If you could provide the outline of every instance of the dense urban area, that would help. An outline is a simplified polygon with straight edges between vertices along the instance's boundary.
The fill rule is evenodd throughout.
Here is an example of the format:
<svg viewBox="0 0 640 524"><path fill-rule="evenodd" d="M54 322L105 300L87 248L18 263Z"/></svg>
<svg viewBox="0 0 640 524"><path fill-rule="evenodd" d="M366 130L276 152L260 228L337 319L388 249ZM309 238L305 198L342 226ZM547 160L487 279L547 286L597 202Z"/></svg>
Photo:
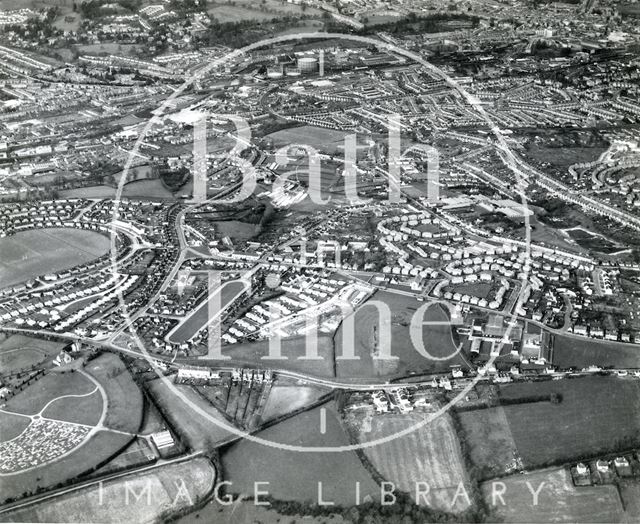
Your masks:
<svg viewBox="0 0 640 524"><path fill-rule="evenodd" d="M0 520L4 522L301 522L322 523L501 522L640 522L640 2L625 0L32 0L0 0Z"/></svg>

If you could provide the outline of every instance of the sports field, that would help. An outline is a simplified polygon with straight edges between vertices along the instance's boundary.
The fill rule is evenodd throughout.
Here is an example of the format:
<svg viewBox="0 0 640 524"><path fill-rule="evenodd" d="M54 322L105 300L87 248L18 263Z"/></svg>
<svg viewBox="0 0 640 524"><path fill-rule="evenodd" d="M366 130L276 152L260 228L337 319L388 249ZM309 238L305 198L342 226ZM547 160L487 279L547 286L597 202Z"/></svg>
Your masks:
<svg viewBox="0 0 640 524"><path fill-rule="evenodd" d="M407 434L364 450L365 454L377 470L385 479L394 483L399 490L409 493L416 502L444 512L460 513L469 508L471 493L459 443L449 415L443 415L429 423ZM426 414L386 414L373 417L371 421L371 432L361 433L360 440L364 442L392 435L413 426L423 420ZM424 498L416 499L416 483L424 483L424 492L428 491ZM469 497L463 494L461 484Z"/></svg>
<svg viewBox="0 0 640 524"><path fill-rule="evenodd" d="M567 470L562 468L511 476L484 483L481 487L487 506L501 521L518 523L539 522L584 522L604 523L624 521L622 506L615 486L607 485L588 487L575 487ZM503 490L504 494L502 500L496 494ZM539 493L536 502L532 493Z"/></svg>
<svg viewBox="0 0 640 524"><path fill-rule="evenodd" d="M67 228L51 228L22 231L12 236L0 238L0 282L3 288L46 274L59 272L93 260L108 252L109 248L109 237L93 231Z"/></svg>

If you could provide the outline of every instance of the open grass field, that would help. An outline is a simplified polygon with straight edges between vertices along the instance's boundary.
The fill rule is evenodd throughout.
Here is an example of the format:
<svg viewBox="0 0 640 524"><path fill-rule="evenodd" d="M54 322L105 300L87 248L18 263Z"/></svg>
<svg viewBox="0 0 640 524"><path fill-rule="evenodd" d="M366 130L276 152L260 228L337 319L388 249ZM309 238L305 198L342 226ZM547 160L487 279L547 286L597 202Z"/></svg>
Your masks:
<svg viewBox="0 0 640 524"><path fill-rule="evenodd" d="M555 393L562 395L561 403L541 402L503 406L512 435L525 467L537 467L597 454L610 450L623 439L637 440L640 435L640 413L637 408L640 403L640 382L630 379L594 376L584 378L532 383L511 384L501 388L501 397L514 398Z"/></svg>
<svg viewBox="0 0 640 524"><path fill-rule="evenodd" d="M182 399L172 392L166 384L160 379L156 379L148 384L149 390L165 415L166 415L174 428L180 432L190 447L194 450L212 450L221 442L234 434L201 415L191 407L191 403L203 410L211 417L227 425L231 425L216 408L189 386L179 385L174 386L186 396L190 404L185 403Z"/></svg>
<svg viewBox="0 0 640 524"><path fill-rule="evenodd" d="M5 372L27 369L34 365L38 364L44 361L46 357L46 353L34 348L28 348L20 349L16 348L0 352L0 368Z"/></svg>
<svg viewBox="0 0 640 524"><path fill-rule="evenodd" d="M23 231L9 237L0 238L0 282L4 288L45 274L58 272L95 259L108 252L109 248L109 237L93 231L67 228L49 228Z"/></svg>
<svg viewBox="0 0 640 524"><path fill-rule="evenodd" d="M628 522L640 522L640 482L636 479L628 479L620 482L620 494L627 519Z"/></svg>
<svg viewBox="0 0 640 524"><path fill-rule="evenodd" d="M344 138L349 133L341 131L311 126L307 125L278 131L270 134L265 137L272 140L275 148L296 144L307 145L311 146L320 152L332 154L344 149Z"/></svg>
<svg viewBox="0 0 640 524"><path fill-rule="evenodd" d="M462 433L459 437L467 443L472 461L479 470L481 478L491 478L495 476L500 476L513 470L516 465L517 450L503 407L496 407L487 409L459 412L457 416L462 427Z"/></svg>
<svg viewBox="0 0 640 524"><path fill-rule="evenodd" d="M262 417L263 421L268 421L313 403L326 394L331 391L327 388L323 388L315 386L302 386L274 385L271 389L266 403L263 410Z"/></svg>
<svg viewBox="0 0 640 524"><path fill-rule="evenodd" d="M98 484L66 494L60 497L13 512L8 515L11 521L20 522L155 522L166 510L177 510L186 505L190 505L208 493L215 481L216 475L215 470L209 461L204 458L195 458L185 462L162 466L141 474L134 473L103 483L101 489Z"/></svg>
<svg viewBox="0 0 640 524"><path fill-rule="evenodd" d="M94 391L96 387L87 377L78 372L66 373L50 372L24 389L6 401L5 410L30 415L38 413L46 407L57 398L72 395L87 395ZM91 397L83 397L79 405ZM97 405L101 406L101 402Z"/></svg>
<svg viewBox="0 0 640 524"><path fill-rule="evenodd" d="M235 22L245 20L257 20L259 21L270 20L274 18L280 18L286 15L293 16L298 15L321 15L323 12L315 8L309 7L304 8L300 5L284 2L277 0L266 0L263 2L256 2L252 0L237 0L231 5L221 0L215 2L208 2L208 14L220 22Z"/></svg>
<svg viewBox="0 0 640 524"><path fill-rule="evenodd" d="M247 240L252 238L258 233L258 226L254 224L239 221L231 220L229 221L223 221L215 222L216 233L221 237L227 236L233 240Z"/></svg>
<svg viewBox="0 0 640 524"><path fill-rule="evenodd" d="M459 442L451 421L448 415L443 415L424 426L406 435L363 450L376 469L385 479L394 483L399 490L409 493L415 499L417 482L425 482L429 490L426 500L416 501L438 510L455 513L464 512L469 506L469 500L462 495L455 497L460 484L464 485L467 493L470 493L469 482L465 469ZM364 442L394 434L416 424L427 415L417 414L389 414L374 416L371 421L371 432L360 434L360 441Z"/></svg>
<svg viewBox="0 0 640 524"><path fill-rule="evenodd" d="M125 184L122 190L122 197L145 199L153 199L170 200L174 199L174 194L164 187L159 179L148 180L136 180ZM60 191L61 198L114 198L117 191L116 187L105 185L98 185L79 188L69 189Z"/></svg>
<svg viewBox="0 0 640 524"><path fill-rule="evenodd" d="M180 324L176 328L173 332L169 334L168 339L173 342L180 343L191 339L203 328L208 324L210 319L209 310L210 305L215 305L214 301L219 299L220 311L222 311L238 297L246 287L242 282L236 281L224 282L219 289L207 299L203 300L191 314Z"/></svg>
<svg viewBox="0 0 640 524"><path fill-rule="evenodd" d="M50 403L42 413L43 417L51 418L73 423L95 425L99 422L102 409L102 399L99 391L96 390L88 396L81 398L82 402L78 402L79 399L75 397L60 398Z"/></svg>
<svg viewBox="0 0 640 524"><path fill-rule="evenodd" d="M576 337L553 334L553 364L562 369L574 368L581 369L593 365L604 367L629 368L640 368L640 346L633 344L627 344L591 339L584 337Z"/></svg>
<svg viewBox="0 0 640 524"><path fill-rule="evenodd" d="M562 468L511 476L484 483L481 487L486 504L498 519L507 522L520 523L537 522L541 523L554 522L592 522L603 523L624 521L622 506L616 488L612 485L589 487L574 487L567 469ZM503 504L499 497L492 497L492 493L500 492L504 488ZM539 488L537 505L534 505L532 491L536 493ZM505 486L495 484L501 481Z"/></svg>
<svg viewBox="0 0 640 524"><path fill-rule="evenodd" d="M0 411L0 443L11 440L17 437L26 429L30 422L30 419L5 411Z"/></svg>
<svg viewBox="0 0 640 524"><path fill-rule="evenodd" d="M198 524L204 522L217 522L229 524L262 523L294 524L302 522L306 524L342 524L351 521L346 521L339 515L326 516L298 515L285 515L265 506L256 506L252 500L247 499L242 501L236 501L231 505L224 506L213 500L204 507L179 519L180 524Z"/></svg>
<svg viewBox="0 0 640 524"><path fill-rule="evenodd" d="M149 463L157 458L156 452L154 447L148 440L141 438L136 438L120 453L106 464L97 470L95 474L97 476L108 474L116 471L120 471L125 468L131 468L135 466L141 466Z"/></svg>
<svg viewBox="0 0 640 524"><path fill-rule="evenodd" d="M240 494L254 495L254 482L269 482L269 486L263 485L274 499L318 502L318 482L322 482L323 500L332 501L340 505L355 505L356 482L360 482L361 501L368 495L375 500L379 500L380 490L354 452L323 452L315 453L295 452L269 447L244 439L230 447L221 457L226 479L233 483L227 491ZM257 434L261 438L274 442L300 446L343 446L349 444L349 440L341 425L338 412L331 402L290 418ZM326 408L326 431L323 435L320 430L320 411Z"/></svg>
<svg viewBox="0 0 640 524"><path fill-rule="evenodd" d="M422 326L422 339L425 349L429 356L422 355L415 347L410 337L410 322L417 309L424 304L413 298L386 291L377 291L367 303L356 310L354 322L355 326L355 344L354 353L361 360L337 360L337 376L344 377L403 376L413 373L426 373L449 370L452 364L466 365L460 355L456 355L456 349L447 315L440 305L433 305L426 310L423 318L425 322L441 322L442 324ZM373 360L372 349L375 343L374 326L377 326L377 339L384 328L390 329L388 323L380 323L377 309L373 306L366 306L372 301L378 301L388 305L391 312L391 354L398 360ZM343 322L335 334L336 354L341 355L346 339L343 333L347 323Z"/></svg>
<svg viewBox="0 0 640 524"><path fill-rule="evenodd" d="M138 432L142 423L144 404L142 393L134 381L123 363L116 354L106 353L86 364L86 371L98 380L106 392L108 399L108 408L106 418L104 422L105 427L134 434Z"/></svg>
<svg viewBox="0 0 640 524"><path fill-rule="evenodd" d="M67 344L60 342L43 340L19 334L10 335L0 334L0 369L3 374L22 370L29 369L33 366L41 363L48 359L52 359Z"/></svg>
<svg viewBox="0 0 640 524"><path fill-rule="evenodd" d="M246 342L223 346L222 351L223 355L232 357L225 363L240 366L263 368L276 368L302 372L321 377L334 377L334 361L333 342L331 336L319 334L318 339L318 355L323 358L317 360L300 358L305 356L305 337L292 337L281 340L281 353L284 359L280 360L262 360L263 356L269 356L269 340L263 340L252 342Z"/></svg>

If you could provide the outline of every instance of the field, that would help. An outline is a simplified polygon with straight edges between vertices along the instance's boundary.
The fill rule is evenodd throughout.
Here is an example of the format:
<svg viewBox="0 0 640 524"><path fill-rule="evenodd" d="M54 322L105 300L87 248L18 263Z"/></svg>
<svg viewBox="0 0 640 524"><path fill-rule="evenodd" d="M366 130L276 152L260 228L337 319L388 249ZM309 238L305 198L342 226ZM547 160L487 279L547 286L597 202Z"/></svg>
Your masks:
<svg viewBox="0 0 640 524"><path fill-rule="evenodd" d="M248 223L235 220L230 220L228 221L219 221L215 223L216 234L222 237L228 236L231 240L248 240L257 235L259 229L257 225L255 224Z"/></svg>
<svg viewBox="0 0 640 524"><path fill-rule="evenodd" d="M465 469L458 439L448 414L444 415L410 433L364 450L367 457L376 469L385 479L394 483L399 490L409 493L416 503L420 502L440 511L459 513L469 508L469 500L463 495L455 496L461 483L470 494L469 482ZM374 416L371 421L371 432L361 432L360 441L364 442L394 434L418 423L425 414L386 414ZM415 497L417 482L424 482L428 487L428 495L418 501Z"/></svg>
<svg viewBox="0 0 640 524"><path fill-rule="evenodd" d="M639 345L616 343L608 341L591 339L584 337L575 337L560 335L553 335L554 341L553 364L562 369L574 368L581 369L593 365L604 367L629 368L640 368L640 349Z"/></svg>
<svg viewBox="0 0 640 524"><path fill-rule="evenodd" d="M212 523L219 522L229 524L261 523L295 524L302 521L306 524L339 524L348 523L339 515L332 515L328 517L324 515L317 516L307 515L284 515L271 508L264 506L257 506L249 499L239 502L235 500L233 504L224 506L213 500L204 507L179 519L180 524L198 524L202 522Z"/></svg>
<svg viewBox="0 0 640 524"><path fill-rule="evenodd" d="M244 439L230 447L221 457L226 479L233 483L228 492L250 495L254 494L254 482L269 482L268 486L262 485L274 499L318 503L318 483L322 481L323 499L341 505L355 505L356 482L360 482L361 501L368 495L375 500L379 500L380 490L354 452L297 452L269 447ZM300 446L343 446L349 444L349 440L341 426L338 413L331 403L322 406L295 416L262 431L256 435L268 441ZM326 408L326 431L323 435L320 430L320 411Z"/></svg>
<svg viewBox="0 0 640 524"><path fill-rule="evenodd" d="M53 371L36 381L7 401L4 409L13 413L21 413L20 433L14 428L0 431L2 435L0 468L4 474L0 479L2 498L15 498L38 487L48 487L65 482L91 470L110 459L130 442L140 426L143 405L141 394L119 358L112 354L105 354L89 362L85 369L72 372ZM0 424L12 424L16 417L2 413ZM123 431L118 434L110 429Z"/></svg>
<svg viewBox="0 0 640 524"><path fill-rule="evenodd" d="M314 386L302 386L274 385L271 389L266 403L263 410L262 417L263 421L268 421L313 403L331 390Z"/></svg>
<svg viewBox="0 0 640 524"><path fill-rule="evenodd" d="M558 394L562 397L561 403L541 402L503 406L505 414L519 454L525 467L537 467L597 454L610 450L623 439L637 440L640 433L640 414L636 408L640 403L640 381L594 376L585 378L533 383L512 384L501 388L501 397L514 398L533 395Z"/></svg>
<svg viewBox="0 0 640 524"><path fill-rule="evenodd" d="M174 428L183 435L192 450L209 450L214 448L222 441L233 436L233 433L210 421L201 415L170 390L168 386L160 379L156 379L148 384L149 390L159 405L161 410L169 420ZM203 410L210 416L225 424L230 425L223 417L221 413L194 390L188 386L176 385L177 389L186 396L189 401Z"/></svg>
<svg viewBox="0 0 640 524"><path fill-rule="evenodd" d="M293 128L277 131L268 135L265 138L271 139L275 148L296 144L308 145L311 146L320 152L324 152L328 154L333 154L344 149L344 138L349 133L341 131L310 126L301 126Z"/></svg>
<svg viewBox="0 0 640 524"><path fill-rule="evenodd" d="M142 394L123 363L116 354L106 353L86 364L86 370L94 376L102 385L108 398L108 409L104 425L109 428L135 434L140 429L143 416L144 404Z"/></svg>
<svg viewBox="0 0 640 524"><path fill-rule="evenodd" d="M141 438L136 438L119 454L95 472L95 476L100 476L127 468L131 468L135 466L140 466L148 464L157 458L155 447L147 439ZM164 448L163 451L165 451L169 448Z"/></svg>
<svg viewBox="0 0 640 524"><path fill-rule="evenodd" d="M96 389L95 385L85 376L78 372L68 373L63 374L56 372L50 372L42 378L34 382L24 390L6 401L5 410L29 415L41 412L51 402L56 398L71 395L89 395ZM55 401L58 404L63 399ZM97 406L102 406L100 401ZM49 407L55 407L54 403Z"/></svg>
<svg viewBox="0 0 640 524"><path fill-rule="evenodd" d="M174 199L173 195L169 190L164 187L159 179L151 180L139 180L126 183L122 189L121 197L156 199ZM116 194L116 187L105 185L98 185L59 191L62 198L114 198Z"/></svg>
<svg viewBox="0 0 640 524"><path fill-rule="evenodd" d="M596 522L600 523L611 522L620 522L624 520L622 507L616 488L611 485L591 487L574 487L567 469L561 468L512 476L484 483L481 488L487 505L499 519L508 522L520 523L535 522ZM498 493L503 490L504 506L498 496L492 497L492 493ZM534 505L533 494L539 489L537 505ZM504 486L497 483L502 482Z"/></svg>
<svg viewBox="0 0 640 524"><path fill-rule="evenodd" d="M17 371L28 369L43 362L48 359L53 358L66 344L64 343L39 339L18 334L6 336L0 333L0 368L3 374L11 373Z"/></svg>
<svg viewBox="0 0 640 524"><path fill-rule="evenodd" d="M26 429L30 422L30 419L5 411L0 411L0 445L4 442L11 440L19 436Z"/></svg>
<svg viewBox="0 0 640 524"><path fill-rule="evenodd" d="M162 466L141 474L130 474L117 479L104 482L101 487L97 483L87 488L80 489L40 504L31 505L24 509L14 511L7 514L10 520L16 522L153 522L168 510L177 510L186 505L190 505L206 495L214 484L216 475L213 467L209 461L203 458L197 458L184 462Z"/></svg>
<svg viewBox="0 0 640 524"><path fill-rule="evenodd" d="M503 407L493 408L461 412L456 415L460 421L464 433L459 437L464 440L468 446L470 455L474 465L478 467L482 478L489 478L502 475L513 469L516 464L517 451Z"/></svg>
<svg viewBox="0 0 640 524"><path fill-rule="evenodd" d="M269 340L264 340L227 345L222 347L223 356L230 356L231 360L224 363L240 366L263 368L275 367L295 371L302 372L321 377L334 377L334 363L333 342L330 336L319 334L318 339L318 353L321 359L315 360L306 360L300 357L305 357L305 348L304 337L292 337L281 340L281 353L284 359L280 360L262 360L263 356L269 356Z"/></svg>
<svg viewBox="0 0 640 524"><path fill-rule="evenodd" d="M375 307L360 307L355 313L355 343L354 354L360 357L359 361L347 360L337 360L337 376L345 377L404 376L411 373L426 373L449 370L452 364L465 364L460 355L455 355L456 350L447 316L441 306L434 305L427 309L424 315L424 322L443 322L439 324L423 326L422 338L428 357L421 354L414 346L410 336L410 322L417 309L424 304L412 298L386 291L378 291L365 305L371 301L379 301L388 305L391 311L391 353L398 360L373 360L371 352L374 345L374 326L378 327L376 335L378 339L384 326L378 319L379 315ZM343 332L347 323L343 322L335 334L336 352L340 356L345 339Z"/></svg>
<svg viewBox="0 0 640 524"><path fill-rule="evenodd" d="M627 516L629 522L640 522L640 481L636 480L627 480L620 482L620 493Z"/></svg>
<svg viewBox="0 0 640 524"><path fill-rule="evenodd" d="M210 16L223 23L228 22L235 22L245 20L256 20L260 21L269 20L287 15L292 16L305 14L306 15L319 15L323 12L315 8L303 6L290 3L284 3L277 0L266 0L262 3L255 2L251 0L237 0L231 5L221 0L217 2L208 2L208 12Z"/></svg>
<svg viewBox="0 0 640 524"><path fill-rule="evenodd" d="M214 306L213 300L214 296L219 295L220 305L220 311L222 311L230 304L234 302L235 298L246 288L242 282L235 281L231 281L222 284L221 288L216 291L216 295L211 295L208 300L203 300L197 308L180 324L176 328L168 337L169 341L180 343L191 339L204 327L208 324L210 319L209 312L210 303Z"/></svg>
<svg viewBox="0 0 640 524"><path fill-rule="evenodd" d="M0 238L0 281L4 288L45 274L58 272L95 259L108 252L109 248L109 237L92 231L66 228L54 228L23 231L9 237Z"/></svg>
<svg viewBox="0 0 640 524"><path fill-rule="evenodd" d="M131 440L131 436L105 431L98 431L87 441L62 460L47 463L37 468L8 476L0 476L0 502L12 498L17 498L34 491L38 488L45 488L54 486L75 478L90 471L99 464L107 460L128 444Z"/></svg>

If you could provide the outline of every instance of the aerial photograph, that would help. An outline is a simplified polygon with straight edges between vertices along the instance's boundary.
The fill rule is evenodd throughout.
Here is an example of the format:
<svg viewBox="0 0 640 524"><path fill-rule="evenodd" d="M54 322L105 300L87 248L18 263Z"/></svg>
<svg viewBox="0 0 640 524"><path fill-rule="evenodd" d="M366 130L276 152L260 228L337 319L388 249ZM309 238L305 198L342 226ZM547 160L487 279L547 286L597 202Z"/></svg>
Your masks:
<svg viewBox="0 0 640 524"><path fill-rule="evenodd" d="M399 524L448 523L640 523L640 0L0 0L0 522L43 523Z"/></svg>

